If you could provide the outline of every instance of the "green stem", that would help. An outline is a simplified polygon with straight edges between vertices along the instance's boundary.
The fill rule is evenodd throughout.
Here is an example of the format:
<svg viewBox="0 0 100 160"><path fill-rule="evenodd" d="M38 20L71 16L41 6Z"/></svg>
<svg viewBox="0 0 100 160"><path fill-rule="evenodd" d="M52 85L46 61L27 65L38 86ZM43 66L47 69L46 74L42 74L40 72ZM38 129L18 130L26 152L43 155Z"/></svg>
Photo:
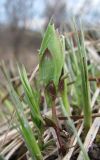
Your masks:
<svg viewBox="0 0 100 160"><path fill-rule="evenodd" d="M84 115L84 127L86 131L86 133L89 129L92 123L92 115L90 105L89 105L85 107L83 107Z"/></svg>
<svg viewBox="0 0 100 160"><path fill-rule="evenodd" d="M90 94L90 87L88 79L88 71L87 66L86 59L84 56L82 60L83 64L81 74L83 74L82 79L82 85L83 99L83 104L84 118L84 126L86 130L86 133L88 131L92 123L92 118L91 114L92 115L91 109L91 105L90 101L91 103Z"/></svg>
<svg viewBox="0 0 100 160"><path fill-rule="evenodd" d="M61 95L62 101L66 111L68 114L69 115L71 115L69 101L68 102L67 89L67 83L65 78L64 83L64 89L62 90Z"/></svg>

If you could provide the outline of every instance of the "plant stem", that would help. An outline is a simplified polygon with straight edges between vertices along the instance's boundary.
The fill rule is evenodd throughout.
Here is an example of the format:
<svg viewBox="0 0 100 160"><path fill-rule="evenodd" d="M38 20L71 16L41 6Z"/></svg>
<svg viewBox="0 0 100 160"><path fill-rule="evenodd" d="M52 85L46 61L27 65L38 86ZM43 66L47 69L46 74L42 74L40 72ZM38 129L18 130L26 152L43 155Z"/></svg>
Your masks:
<svg viewBox="0 0 100 160"><path fill-rule="evenodd" d="M53 103L52 110L52 117L55 123L56 124L54 128L56 133L59 144L60 148L60 150L63 156L65 155L66 151L66 149L62 141L60 134L60 130L58 121L57 116L55 104L55 100Z"/></svg>
<svg viewBox="0 0 100 160"><path fill-rule="evenodd" d="M70 108L68 100L67 91L67 87L66 78L64 81L64 87L61 93L61 95L62 101L66 111L68 114L69 115L71 115Z"/></svg>

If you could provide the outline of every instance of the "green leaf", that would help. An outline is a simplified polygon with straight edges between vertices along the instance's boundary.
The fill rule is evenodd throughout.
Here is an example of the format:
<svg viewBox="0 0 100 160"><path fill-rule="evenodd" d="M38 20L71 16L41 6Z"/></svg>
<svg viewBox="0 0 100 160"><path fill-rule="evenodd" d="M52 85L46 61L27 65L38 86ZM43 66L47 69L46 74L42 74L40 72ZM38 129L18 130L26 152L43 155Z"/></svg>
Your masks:
<svg viewBox="0 0 100 160"><path fill-rule="evenodd" d="M39 71L40 79L45 86L46 86L52 81L53 81L55 86L56 86L57 89L57 87L62 70L64 63L64 49L62 41L57 31L55 30L54 25L49 24L49 25L45 34L40 50L40 60ZM48 40L48 44L47 41L47 37L49 37ZM45 42L46 44L46 45L44 44Z"/></svg>

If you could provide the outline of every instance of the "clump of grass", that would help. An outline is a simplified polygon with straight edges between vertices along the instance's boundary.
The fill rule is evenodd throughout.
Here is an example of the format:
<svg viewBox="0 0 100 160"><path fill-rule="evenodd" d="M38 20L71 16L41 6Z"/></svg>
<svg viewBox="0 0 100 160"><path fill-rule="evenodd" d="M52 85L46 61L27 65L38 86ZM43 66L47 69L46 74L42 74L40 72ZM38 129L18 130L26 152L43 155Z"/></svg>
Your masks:
<svg viewBox="0 0 100 160"><path fill-rule="evenodd" d="M79 48L80 56L80 70L82 78L82 83L81 88L82 86L82 91L83 95L82 96L83 100L83 104L84 120L84 127L86 128L87 132L90 127L92 123L92 118L91 114L92 114L91 110L91 106L90 91L90 86L88 78L89 77L88 75L88 71L86 57L86 52L84 44L84 39L83 32L81 29L81 39L82 37L81 42L82 46L81 47L81 51Z"/></svg>
<svg viewBox="0 0 100 160"><path fill-rule="evenodd" d="M13 103L16 108L16 111L18 119L20 125L19 127L21 132L23 136L29 151L31 155L32 159L41 160L43 159L39 146L36 141L35 137L30 126L29 125L29 124L25 116L23 108L23 104L20 100L17 93L16 92L13 87L10 81L10 79L9 75L6 70L4 64L3 66L3 72L8 82L8 88L11 99ZM26 78L25 76L24 78Z"/></svg>
<svg viewBox="0 0 100 160"><path fill-rule="evenodd" d="M8 82L8 88L10 96L15 107L19 123L19 127L26 143L28 149L32 158L33 159L42 160L43 158L42 152L46 145L42 139L44 131L46 126L50 127L52 126L55 130L57 136L57 140L59 144L61 153L65 156L66 149L60 135L61 130L58 119L57 115L56 100L59 100L59 96L62 103L61 109L68 118L71 127L78 140L78 142L83 152L85 159L89 159L87 154L78 135L72 120L70 119L71 111L70 105L71 103L69 100L68 94L72 96L72 101L80 107L82 106L81 110L84 112L84 125L86 130L88 130L91 124L91 115L90 94L88 78L88 71L86 59L86 53L84 44L83 31L81 31L81 41L76 33L76 38L78 49L77 54L73 48L73 42L68 39L68 44L71 51L68 54L68 60L65 54L65 47L66 43L65 41L65 37L59 34L55 29L54 24L49 24L46 31L40 48L39 55L39 73L37 79L39 81L38 86L39 89L33 89L29 82L25 68L22 66L21 70L18 66L20 78L24 92L24 97L21 102L20 96L15 90L11 83L10 78L4 66L3 71ZM44 97L46 101L49 110L52 110L52 117L45 119L42 115L40 107L41 91L41 87L43 90L45 95ZM30 111L32 122L37 132L37 137L33 132L24 113L24 105L28 105ZM71 81L74 78L75 81L71 88L71 92L77 94L74 96L71 95L67 85L67 78L71 77ZM67 72L66 70L67 67ZM60 105L60 100L59 103Z"/></svg>
<svg viewBox="0 0 100 160"><path fill-rule="evenodd" d="M91 106L90 88L89 80L88 69L87 62L87 58L86 51L84 43L84 36L82 28L82 26L80 31L77 30L76 24L74 21L74 28L73 26L74 33L75 33L73 37L74 37L74 43L72 38L68 38L66 35L66 42L68 47L70 51L69 55L65 58L68 59L67 62L68 69L70 70L70 76L72 81L75 81L75 84L74 82L72 91L74 96L73 97L73 102L75 106L79 106L80 107L84 114L84 126L87 131L90 127L92 122L91 113L92 115ZM75 45L77 49L77 51L75 51L74 46Z"/></svg>

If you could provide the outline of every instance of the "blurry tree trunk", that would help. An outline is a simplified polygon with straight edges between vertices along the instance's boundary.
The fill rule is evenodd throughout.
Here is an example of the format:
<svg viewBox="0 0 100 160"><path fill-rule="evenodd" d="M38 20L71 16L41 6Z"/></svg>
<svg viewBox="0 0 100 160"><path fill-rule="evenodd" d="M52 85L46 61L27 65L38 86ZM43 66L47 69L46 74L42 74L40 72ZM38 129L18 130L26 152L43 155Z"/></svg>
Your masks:
<svg viewBox="0 0 100 160"><path fill-rule="evenodd" d="M11 27L10 30L11 30L12 38L12 43L14 56L17 61L20 59L17 57L19 57L20 49L22 46L23 39L24 35L25 28L23 28Z"/></svg>
<svg viewBox="0 0 100 160"><path fill-rule="evenodd" d="M65 0L58 0L60 1L56 0L52 1L47 0L45 3L45 7L44 16L46 17L46 21L45 28L49 22L52 17L54 21L54 22L56 26L56 27L60 27L62 21L63 24L66 20L67 18L67 4Z"/></svg>
<svg viewBox="0 0 100 160"><path fill-rule="evenodd" d="M6 14L8 18L9 28L10 26L10 31L12 35L12 42L13 52L16 59L18 60L18 55L20 48L21 45L23 40L26 24L26 22L30 21L33 17L33 12L34 12L33 8L34 0L6 0L5 7Z"/></svg>

